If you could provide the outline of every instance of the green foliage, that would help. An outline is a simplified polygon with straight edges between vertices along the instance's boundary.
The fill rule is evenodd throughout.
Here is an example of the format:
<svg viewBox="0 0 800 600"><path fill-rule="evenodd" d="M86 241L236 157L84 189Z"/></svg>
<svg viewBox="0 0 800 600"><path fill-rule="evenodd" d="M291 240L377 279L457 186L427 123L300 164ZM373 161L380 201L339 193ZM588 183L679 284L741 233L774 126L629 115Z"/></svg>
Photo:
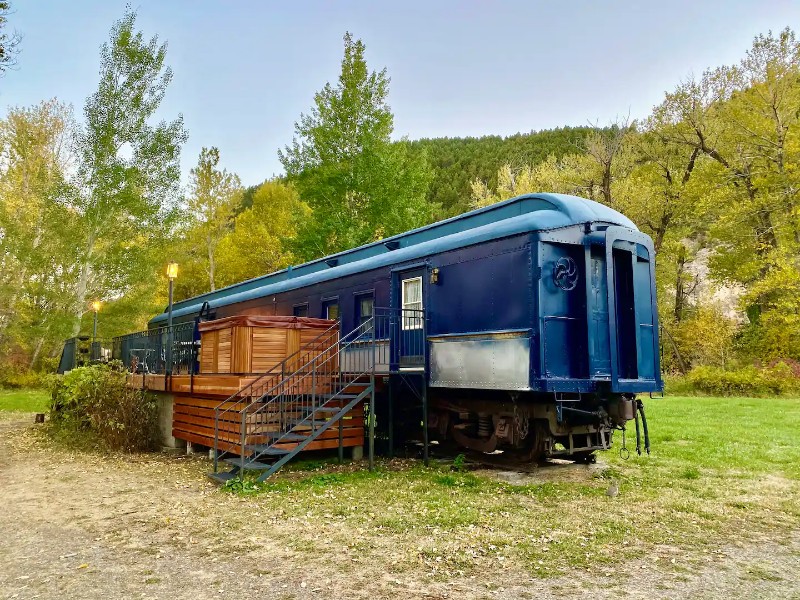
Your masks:
<svg viewBox="0 0 800 600"><path fill-rule="evenodd" d="M54 368L42 371L38 371L27 369L20 369L8 364L0 365L0 389L4 388L9 389L51 389L55 382Z"/></svg>
<svg viewBox="0 0 800 600"><path fill-rule="evenodd" d="M126 373L120 364L92 364L72 370L59 379L53 389L51 401L51 421L63 430L83 431L88 430L94 433L107 449L131 452L149 450L153 448L157 439L158 428L157 424L158 410L155 398L146 392L126 386Z"/></svg>
<svg viewBox="0 0 800 600"><path fill-rule="evenodd" d="M148 40L135 27L135 13L129 10L112 28L110 39L100 50L100 84L84 105L84 123L76 124L70 108L54 100L29 108L12 108L0 125L0 152L4 157L0 173L0 359L20 370L41 368L44 358L56 356L64 339L92 329L91 300L106 299L99 335L118 333L144 321L161 303L154 273L161 271L165 245L173 229L180 185L180 149L187 136L181 119L154 122L173 74L165 65L166 47L154 37Z"/></svg>
<svg viewBox="0 0 800 600"><path fill-rule="evenodd" d="M129 10L112 28L109 41L101 47L100 80L97 90L87 99L84 107L85 123L77 137L77 175L59 200L77 217L73 227L65 229L74 240L75 250L71 255L74 277L70 291L76 320L88 311L89 299L121 296L141 281L151 280L164 262L164 248L174 225L180 190L180 150L187 137L181 116L171 121L161 120L153 124L172 78L172 71L166 64L166 46L155 36L148 40L135 27L136 13Z"/></svg>
<svg viewBox="0 0 800 600"><path fill-rule="evenodd" d="M466 458L464 454L460 453L454 458L452 468L454 471L461 472L466 470Z"/></svg>
<svg viewBox="0 0 800 600"><path fill-rule="evenodd" d="M251 205L236 216L231 231L221 240L218 250L218 260L220 268L220 285L229 285L275 271L285 267L293 262L293 255L290 249L296 239L298 226L310 216L310 209L300 198L294 186L278 181L268 181L257 187L252 196ZM255 254L253 248L259 248Z"/></svg>
<svg viewBox="0 0 800 600"><path fill-rule="evenodd" d="M441 206L443 216L453 216L470 209L472 183L475 179L485 182L490 189L497 187L499 170L505 165L516 168L528 165L537 165L552 156L557 160L566 155L574 154L593 127L564 127L550 130L517 134L505 137L491 136L460 138L426 138L410 142L413 151L426 154L434 174L427 197L432 206ZM535 191L556 191L547 187Z"/></svg>
<svg viewBox="0 0 800 600"><path fill-rule="evenodd" d="M193 266L203 265L209 284L200 291L214 291L217 287L217 271L216 267L218 246L229 230L237 206L241 200L242 190L240 181L237 175L219 169L220 153L216 147L209 148L201 148L197 166L190 171L188 206L191 225L185 239L195 247L189 249Z"/></svg>
<svg viewBox="0 0 800 600"><path fill-rule="evenodd" d="M666 391L671 394L697 393L718 396L748 396L753 397L783 395L795 395L800 393L800 378L791 365L785 362L778 362L766 367L746 366L729 370L711 366L699 366L692 369L685 378L671 378L667 380Z"/></svg>
<svg viewBox="0 0 800 600"><path fill-rule="evenodd" d="M340 251L424 224L431 220L435 210L426 200L431 174L425 153L413 152L407 142L390 143L394 118L387 103L389 79L385 69L378 72L369 71L364 57L365 45L348 33L344 37L344 56L337 86L327 83L316 95L310 114L303 114L295 125L296 136L292 144L278 154L290 181L294 183L301 197L312 208L311 216L301 226L295 246L295 255L305 260Z"/></svg>
<svg viewBox="0 0 800 600"><path fill-rule="evenodd" d="M227 481L222 487L223 490L230 493L241 495L248 495L258 493L261 489L263 487L251 478L245 478L237 477Z"/></svg>
<svg viewBox="0 0 800 600"><path fill-rule="evenodd" d="M0 359L6 365L21 370L40 367L41 357L52 351L72 330L73 299L69 291L74 278L74 245L69 238L69 230L75 223L75 216L56 199L66 184L70 155L67 150L72 133L71 110L53 99L30 108L12 108L0 125L0 151L4 157L3 167L0 171Z"/></svg>

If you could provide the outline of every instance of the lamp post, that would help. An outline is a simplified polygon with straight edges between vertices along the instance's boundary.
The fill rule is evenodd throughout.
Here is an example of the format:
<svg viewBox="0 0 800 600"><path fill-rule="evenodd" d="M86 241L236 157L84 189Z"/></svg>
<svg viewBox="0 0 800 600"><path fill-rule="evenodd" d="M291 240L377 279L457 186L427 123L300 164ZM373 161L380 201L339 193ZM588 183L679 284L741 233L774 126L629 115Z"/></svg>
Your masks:
<svg viewBox="0 0 800 600"><path fill-rule="evenodd" d="M93 324L93 329L92 342L96 341L97 333L98 317L98 313L102 303L98 300L93 301L91 306L94 313Z"/></svg>
<svg viewBox="0 0 800 600"><path fill-rule="evenodd" d="M173 301L173 293L174 281L178 275L178 264L175 262L170 262L167 267L167 276L169 280L168 324L168 338L167 359L166 374L171 375L172 370L173 322L172 324Z"/></svg>
<svg viewBox="0 0 800 600"><path fill-rule="evenodd" d="M92 301L91 307L94 313L93 320L93 335L92 333L90 360L95 361L100 360L100 353L99 344L97 341L98 314L102 303L98 300Z"/></svg>

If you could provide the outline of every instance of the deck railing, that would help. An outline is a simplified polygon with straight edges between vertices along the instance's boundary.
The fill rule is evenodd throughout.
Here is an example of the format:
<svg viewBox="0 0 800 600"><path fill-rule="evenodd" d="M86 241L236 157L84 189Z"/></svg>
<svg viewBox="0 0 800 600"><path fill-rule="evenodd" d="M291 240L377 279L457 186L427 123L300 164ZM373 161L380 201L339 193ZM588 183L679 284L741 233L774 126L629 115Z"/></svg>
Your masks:
<svg viewBox="0 0 800 600"><path fill-rule="evenodd" d="M112 355L114 359L122 361L126 368L134 373L145 374L195 374L197 370L197 351L199 343L195 338L195 323L189 322L166 327L162 327L120 336L113 339Z"/></svg>
<svg viewBox="0 0 800 600"><path fill-rule="evenodd" d="M112 357L111 344L109 339L99 338L92 339L86 335L82 337L75 337L65 340L57 372L62 374L80 366L97 362L103 362L108 360Z"/></svg>

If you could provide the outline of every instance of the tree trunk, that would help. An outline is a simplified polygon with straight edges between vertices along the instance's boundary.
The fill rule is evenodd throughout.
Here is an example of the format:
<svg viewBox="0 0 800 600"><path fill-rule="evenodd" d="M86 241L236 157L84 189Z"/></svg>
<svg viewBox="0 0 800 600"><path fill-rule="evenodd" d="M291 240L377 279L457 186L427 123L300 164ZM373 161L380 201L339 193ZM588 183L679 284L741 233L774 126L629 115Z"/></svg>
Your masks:
<svg viewBox="0 0 800 600"><path fill-rule="evenodd" d="M43 345L45 337L41 336L38 341L35 348L28 368L32 371L37 361Z"/></svg>
<svg viewBox="0 0 800 600"><path fill-rule="evenodd" d="M685 247L681 246L677 261L678 263L675 284L675 297L674 316L676 324L681 322L685 303L685 290L683 278L686 261Z"/></svg>
<svg viewBox="0 0 800 600"><path fill-rule="evenodd" d="M72 337L76 336L80 333L82 315L86 313L86 302L90 277L91 277L91 260L95 238L94 234L90 234L87 241L86 254L81 264L75 297L75 310Z"/></svg>

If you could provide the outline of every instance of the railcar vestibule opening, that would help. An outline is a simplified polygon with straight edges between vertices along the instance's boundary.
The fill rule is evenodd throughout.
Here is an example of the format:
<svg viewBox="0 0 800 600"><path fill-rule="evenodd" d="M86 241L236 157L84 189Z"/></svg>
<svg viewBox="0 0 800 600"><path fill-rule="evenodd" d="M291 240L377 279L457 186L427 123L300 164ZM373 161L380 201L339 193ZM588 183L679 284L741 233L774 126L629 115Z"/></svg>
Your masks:
<svg viewBox="0 0 800 600"><path fill-rule="evenodd" d="M638 357L636 339L636 315L634 297L633 274L633 259L630 251L614 248L613 255L617 329L617 349L619 373L619 377L623 379L636 379L638 371Z"/></svg>

